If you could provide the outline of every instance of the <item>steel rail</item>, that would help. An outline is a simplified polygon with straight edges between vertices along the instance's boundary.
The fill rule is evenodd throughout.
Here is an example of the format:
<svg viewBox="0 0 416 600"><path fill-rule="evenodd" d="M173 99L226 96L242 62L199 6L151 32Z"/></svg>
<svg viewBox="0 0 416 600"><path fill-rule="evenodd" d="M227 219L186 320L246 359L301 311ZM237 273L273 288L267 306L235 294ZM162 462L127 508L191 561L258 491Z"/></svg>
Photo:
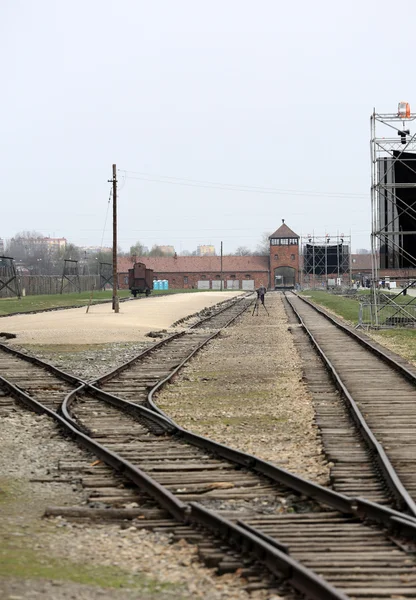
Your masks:
<svg viewBox="0 0 416 600"><path fill-rule="evenodd" d="M358 432L365 443L383 476L384 480L397 502L400 509L406 509L414 517L416 517L416 505L400 479L397 473L386 454L383 447L374 435L356 403L354 399L343 382L336 369L320 346L313 334L307 326L287 295L285 293L285 298L292 309L302 327L307 334L326 367L330 373L338 389L346 400L349 411L357 427ZM316 310L316 308L312 303L306 303ZM330 321L336 324L331 318Z"/></svg>

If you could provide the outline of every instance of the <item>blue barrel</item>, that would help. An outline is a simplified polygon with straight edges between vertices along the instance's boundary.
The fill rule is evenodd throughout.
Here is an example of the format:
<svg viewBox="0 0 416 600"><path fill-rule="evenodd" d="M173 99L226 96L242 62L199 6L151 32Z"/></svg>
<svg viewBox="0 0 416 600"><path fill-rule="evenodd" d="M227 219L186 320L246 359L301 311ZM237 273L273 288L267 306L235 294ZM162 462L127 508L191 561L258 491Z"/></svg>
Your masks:
<svg viewBox="0 0 416 600"><path fill-rule="evenodd" d="M163 288L164 290L168 290L168 280L163 280Z"/></svg>
<svg viewBox="0 0 416 600"><path fill-rule="evenodd" d="M153 289L156 290L160 289L159 286L159 282L158 280L154 280L153 283Z"/></svg>

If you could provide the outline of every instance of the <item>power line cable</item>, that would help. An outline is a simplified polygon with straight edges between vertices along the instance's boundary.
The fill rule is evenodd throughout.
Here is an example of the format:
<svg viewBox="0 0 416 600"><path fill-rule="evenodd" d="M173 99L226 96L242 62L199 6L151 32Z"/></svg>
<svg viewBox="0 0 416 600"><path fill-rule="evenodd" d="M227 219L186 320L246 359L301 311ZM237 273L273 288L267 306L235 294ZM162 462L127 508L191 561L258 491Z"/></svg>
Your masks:
<svg viewBox="0 0 416 600"><path fill-rule="evenodd" d="M324 192L309 190L292 190L268 187L256 186L250 186L242 184L227 184L216 182L189 179L163 175L153 175L148 173L118 169L120 172L124 173L125 179L130 179L175 185L213 189L219 189L227 191L231 191L268 194L284 195L317 196L347 198L356 198L358 199L367 198L367 195L345 192Z"/></svg>
<svg viewBox="0 0 416 600"><path fill-rule="evenodd" d="M108 217L109 210L112 196L112 189L111 187L108 200L107 207L106 215L103 229L102 234L101 242L100 247L100 252L102 252L104 236L105 234L106 225Z"/></svg>

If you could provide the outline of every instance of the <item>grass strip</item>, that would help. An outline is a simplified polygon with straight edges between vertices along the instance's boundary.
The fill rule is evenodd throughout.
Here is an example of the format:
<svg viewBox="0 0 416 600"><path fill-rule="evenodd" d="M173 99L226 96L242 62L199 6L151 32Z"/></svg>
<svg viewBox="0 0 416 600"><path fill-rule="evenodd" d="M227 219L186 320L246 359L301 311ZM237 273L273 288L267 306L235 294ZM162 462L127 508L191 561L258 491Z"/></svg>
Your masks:
<svg viewBox="0 0 416 600"><path fill-rule="evenodd" d="M25 296L20 299L14 298L0 298L0 315L6 315L58 308L65 308L77 306L85 306L88 304L91 292L87 292L63 294ZM112 290L95 291L93 297L93 304L112 300ZM197 290L193 289L179 290L153 290L151 296L182 293L191 293L208 290ZM118 294L120 298L132 297L129 290L119 290Z"/></svg>

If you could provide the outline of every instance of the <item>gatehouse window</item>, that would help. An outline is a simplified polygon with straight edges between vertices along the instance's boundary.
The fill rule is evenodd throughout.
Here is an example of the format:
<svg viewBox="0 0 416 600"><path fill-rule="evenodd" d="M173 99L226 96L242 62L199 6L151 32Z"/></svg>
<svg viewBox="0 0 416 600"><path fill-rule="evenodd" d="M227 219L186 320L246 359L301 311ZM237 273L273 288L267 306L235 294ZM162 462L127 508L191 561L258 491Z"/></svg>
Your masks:
<svg viewBox="0 0 416 600"><path fill-rule="evenodd" d="M204 280L206 279L206 275L204 273L202 276L201 274L201 279Z"/></svg>
<svg viewBox="0 0 416 600"><path fill-rule="evenodd" d="M271 238L270 242L272 246L287 245L298 245L298 239L296 238Z"/></svg>
<svg viewBox="0 0 416 600"><path fill-rule="evenodd" d="M275 254L274 257L275 260L278 260L279 257L278 254Z"/></svg>
<svg viewBox="0 0 416 600"><path fill-rule="evenodd" d="M248 281L249 280L251 279L251 275L250 274L246 274L245 277Z"/></svg>
<svg viewBox="0 0 416 600"><path fill-rule="evenodd" d="M295 260L295 254L291 254L291 260Z"/></svg>

